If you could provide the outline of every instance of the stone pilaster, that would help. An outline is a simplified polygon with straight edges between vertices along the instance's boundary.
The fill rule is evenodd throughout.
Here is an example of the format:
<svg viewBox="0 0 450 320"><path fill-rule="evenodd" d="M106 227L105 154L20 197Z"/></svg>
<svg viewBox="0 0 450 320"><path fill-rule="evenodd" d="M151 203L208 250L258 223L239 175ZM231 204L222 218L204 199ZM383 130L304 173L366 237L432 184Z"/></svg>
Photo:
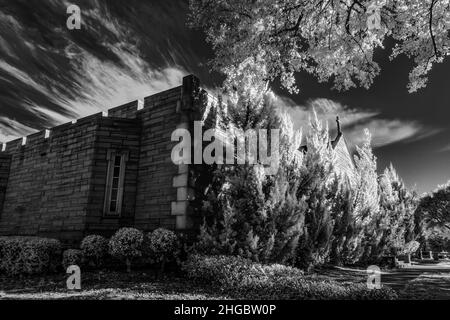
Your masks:
<svg viewBox="0 0 450 320"><path fill-rule="evenodd" d="M193 227L192 210L190 202L195 199L195 193L191 181L191 164L178 164L178 174L173 177L173 187L176 188L177 194L176 201L171 202L171 214L176 216L176 228L179 230L186 230ZM177 107L177 112L180 116L180 121L176 128L187 129L191 134L192 140L194 136L193 127L194 129L194 121L201 120L200 93L199 79L192 75L190 75L183 78L182 95L180 104ZM190 158L193 159L193 153Z"/></svg>

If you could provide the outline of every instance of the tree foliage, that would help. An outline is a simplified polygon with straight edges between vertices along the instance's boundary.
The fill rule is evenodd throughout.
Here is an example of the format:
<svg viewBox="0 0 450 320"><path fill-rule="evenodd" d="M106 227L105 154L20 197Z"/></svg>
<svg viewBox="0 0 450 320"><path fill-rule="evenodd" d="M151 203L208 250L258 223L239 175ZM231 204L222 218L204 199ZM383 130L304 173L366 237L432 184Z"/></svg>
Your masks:
<svg viewBox="0 0 450 320"><path fill-rule="evenodd" d="M417 215L419 215L426 225L430 228L438 227L443 228L450 230L450 181L446 184L438 187L436 190L429 194L425 194L420 200L420 203L417 209Z"/></svg>
<svg viewBox="0 0 450 320"><path fill-rule="evenodd" d="M251 91L255 96L266 89L267 82L279 77L283 86L292 92L298 92L298 87L294 75L301 70L313 75L321 82L333 79L335 89L344 90L358 86L368 88L380 71L378 63L374 61L375 49L383 49L387 39L391 39L395 44L389 58L393 59L400 55L406 55L413 60L414 66L409 75L408 90L413 92L426 86L428 74L434 64L441 63L450 52L450 2L446 0L307 0L264 0L252 1L230 0L190 0L190 20L192 25L205 29L208 40L215 50L216 55L212 63L214 68L226 74L228 87L233 88L236 95ZM368 19L373 17L374 12L379 13L380 25L375 28L368 27ZM378 4L379 10L374 10L373 6Z"/></svg>
<svg viewBox="0 0 450 320"><path fill-rule="evenodd" d="M394 168L392 164L382 172L384 173L379 177L380 208L379 215L375 218L378 237L374 241L371 254L367 259L375 260L379 259L382 255L391 254L397 255L405 251L405 246L412 241L420 237L416 232L415 216L414 214L418 201L416 194L408 190Z"/></svg>
<svg viewBox="0 0 450 320"><path fill-rule="evenodd" d="M416 239L414 213L417 197L406 188L393 167L387 168L382 175L378 176L376 158L372 152L370 132L366 130L364 143L356 149L352 177L340 174L335 150L330 140L328 126L313 113L307 128L306 148L299 148L302 141L301 132L294 130L291 118L286 114L275 112L273 108L263 105L272 101L265 96L255 107L249 100L240 100L241 108L229 101L229 125L244 128L270 127L269 123L276 123L280 129L280 164L275 175L267 175L261 165L221 165L216 168L212 182L207 189L207 199L203 203L204 222L195 248L202 253L235 255L261 262L276 262L296 265L308 270L323 263L347 264L377 262L382 256L404 253L405 245Z"/></svg>
<svg viewBox="0 0 450 320"><path fill-rule="evenodd" d="M280 123L280 165L277 172L272 176L266 176L262 165L245 164L241 165L221 165L215 169L212 182L207 189L206 201L203 202L204 223L201 229L197 250L208 253L231 254L253 259L257 261L280 261L287 262L293 259L299 237L303 230L303 201L296 196L296 174L301 166L303 159L298 150L301 139L301 132L295 131L291 120L286 114L276 114L270 103L271 99L266 94L261 100L255 101L244 99L228 102L226 125L244 130L271 127L276 123Z"/></svg>
<svg viewBox="0 0 450 320"><path fill-rule="evenodd" d="M307 151L305 157L304 165L299 176L299 186L297 190L297 196L306 200L305 217L305 225L304 232L298 250L297 263L304 268L308 269L315 265L326 262L330 249L330 239L332 234L333 224L331 210L331 202L329 198L329 186L332 182L333 176L333 151L329 139L328 127L324 127L323 123L318 118L315 112L309 124L309 133L307 137Z"/></svg>

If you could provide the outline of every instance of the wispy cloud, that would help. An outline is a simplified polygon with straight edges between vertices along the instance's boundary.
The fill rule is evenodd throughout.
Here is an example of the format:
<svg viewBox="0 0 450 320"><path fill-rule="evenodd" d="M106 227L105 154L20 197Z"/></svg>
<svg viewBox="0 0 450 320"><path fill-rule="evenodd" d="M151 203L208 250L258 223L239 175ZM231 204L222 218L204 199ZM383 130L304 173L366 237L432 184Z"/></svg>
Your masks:
<svg viewBox="0 0 450 320"><path fill-rule="evenodd" d="M27 73L9 64L5 61L0 58L0 69L19 82L27 85L36 90L45 94L50 94L50 92L43 86L32 79L30 77Z"/></svg>
<svg viewBox="0 0 450 320"><path fill-rule="evenodd" d="M129 52L116 48L110 48L121 58L122 64L122 68L116 65L108 62L104 62L84 51L78 58L78 62L81 62L80 67L80 74L75 76L77 80L87 84L79 88L79 97L75 99L66 100L67 107L74 116L84 116L90 114L129 102L181 84L182 78L187 72L179 67L167 67L163 69L153 69L144 61L139 57L136 51ZM61 95L60 100L65 99Z"/></svg>
<svg viewBox="0 0 450 320"><path fill-rule="evenodd" d="M0 135L0 141L9 141L17 138L18 137L24 136L32 133L35 132L35 129L28 126L15 120L4 117L0 117L0 128L1 126Z"/></svg>
<svg viewBox="0 0 450 320"><path fill-rule="evenodd" d="M328 122L331 131L334 131L336 116L340 116L340 121L345 135L351 144L361 144L363 136L363 131L366 127L372 132L372 143L375 148L389 145L400 142L405 142L423 139L441 131L439 129L429 128L416 121L384 118L382 114L376 110L365 110L353 109L339 103L326 99L318 99L311 101L305 106L300 106L289 98L274 95L275 103L288 112L292 117L297 128L306 128L312 112L315 110L320 118Z"/></svg>
<svg viewBox="0 0 450 320"><path fill-rule="evenodd" d="M443 147L440 149L439 148L439 152L450 152L450 144L448 145L447 145Z"/></svg>
<svg viewBox="0 0 450 320"><path fill-rule="evenodd" d="M0 99L0 141L6 141L31 133L44 126L49 127L123 104L181 84L182 77L187 74L183 67L173 63L160 64L156 66L144 56L126 20L122 21L107 11L104 4L98 1L92 1L89 6L82 7L83 27L80 36L59 26L57 32L50 30L44 23L46 14L64 13L68 2L48 1L43 3L43 8L37 8L35 23L43 25L30 26L27 21L21 21L20 14L7 14L0 11L0 44L6 44L1 46L0 71ZM40 26L48 33L36 36L35 31ZM5 45L15 38L17 46Z"/></svg>
<svg viewBox="0 0 450 320"><path fill-rule="evenodd" d="M360 144L362 141L362 133L365 128L369 129L372 135L372 144L375 148L390 145L396 143L405 141L419 135L422 135L422 132L426 131L425 127L418 123L413 121L407 121L396 119L372 119L368 121L352 127L348 131L347 135L354 144Z"/></svg>
<svg viewBox="0 0 450 320"><path fill-rule="evenodd" d="M196 64L188 46L181 47L178 43L188 43L187 38L181 40L175 37L187 37L183 30L185 22L180 19L169 19L176 9L163 7L155 11L156 4L148 5L138 2L130 7L121 5L115 8L114 4L95 0L82 4L82 31L68 31L60 21L64 21L68 1L46 0L39 6L34 6L28 0L16 0L7 13L0 11L0 140L8 140L28 134L34 130L59 124L122 104L180 84L182 76L188 72L176 62L189 60L190 65ZM385 118L378 110L352 109L336 102L324 99L315 100L306 106L299 106L290 98L275 96L276 104L284 107L292 116L297 127L306 127L311 110L315 109L323 119L329 122L331 131L335 128L335 116L339 114L346 136L354 143L359 143L362 131L367 126L372 132L375 146L379 147L399 142L408 142L435 134L435 129L426 127L419 122ZM28 19L29 6L33 8L33 19Z"/></svg>

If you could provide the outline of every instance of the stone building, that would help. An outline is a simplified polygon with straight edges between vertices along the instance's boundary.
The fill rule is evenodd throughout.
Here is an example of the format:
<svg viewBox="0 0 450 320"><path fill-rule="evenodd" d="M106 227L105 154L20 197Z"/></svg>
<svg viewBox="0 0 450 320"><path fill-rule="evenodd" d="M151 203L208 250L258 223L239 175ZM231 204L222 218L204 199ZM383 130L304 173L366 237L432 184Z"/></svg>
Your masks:
<svg viewBox="0 0 450 320"><path fill-rule="evenodd" d="M170 140L173 130L183 128L192 132L194 121L202 121L207 128L216 127L218 123L215 100L199 86L199 80L191 75L184 78L181 86L109 110L5 143L0 154L0 235L23 235L59 238L66 242L77 242L89 233L110 235L122 226L131 226L144 230L150 230L160 227L179 230L191 230L196 224L194 209L196 182L203 167L196 165L175 165L171 158L172 148L179 142ZM340 132L334 146L338 150L343 163L348 163L350 156Z"/></svg>
<svg viewBox="0 0 450 320"><path fill-rule="evenodd" d="M76 241L91 233L110 234L122 226L133 226L147 231L159 227L182 230L188 229L194 224L190 216L190 201L193 194L191 177L194 171L187 165L175 165L171 160L171 151L176 142L171 142L171 134L177 128L188 128L194 120L202 120L214 125L214 113L205 91L200 88L198 79L192 75L184 78L182 85L148 97L141 101L136 101L65 124L5 143L0 154L0 235L28 235L60 238L67 241Z"/></svg>

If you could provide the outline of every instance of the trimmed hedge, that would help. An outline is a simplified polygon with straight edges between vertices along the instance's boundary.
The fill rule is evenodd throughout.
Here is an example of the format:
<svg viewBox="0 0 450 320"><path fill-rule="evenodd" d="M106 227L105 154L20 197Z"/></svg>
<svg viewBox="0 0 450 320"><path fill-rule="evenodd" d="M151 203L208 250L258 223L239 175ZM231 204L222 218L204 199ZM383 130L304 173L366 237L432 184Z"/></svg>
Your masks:
<svg viewBox="0 0 450 320"><path fill-rule="evenodd" d="M153 263L159 263L161 268L160 272L163 272L165 264L168 262L176 261L177 263L179 257L181 248L181 244L177 234L172 231L162 228L160 228L146 234L144 239L143 246L143 253L146 259L147 260Z"/></svg>
<svg viewBox="0 0 450 320"><path fill-rule="evenodd" d="M63 255L62 266L67 269L68 267L72 265L76 265L81 266L83 259L83 254L81 250L75 249L68 249L63 252Z"/></svg>
<svg viewBox="0 0 450 320"><path fill-rule="evenodd" d="M104 262L104 260L108 253L108 240L100 235L89 235L84 238L81 243L80 247L83 256L83 260L88 264L96 267L100 267Z"/></svg>
<svg viewBox="0 0 450 320"><path fill-rule="evenodd" d="M133 259L140 258L142 255L142 248L144 237L142 232L134 228L122 228L113 235L109 241L109 253L114 257L121 260L125 261L127 268L127 272L131 272L131 263Z"/></svg>
<svg viewBox="0 0 450 320"><path fill-rule="evenodd" d="M271 299L280 300L294 299L298 300L307 299L347 299L351 300L360 299L378 299L389 300L397 298L396 292L386 286L378 290L369 290L365 283L353 284L342 284L329 280L316 280L306 277L301 270L281 265L261 265L240 257L230 256L211 256L191 255L183 265L183 269L189 278L201 284L209 283L215 286L220 290L249 299Z"/></svg>
<svg viewBox="0 0 450 320"><path fill-rule="evenodd" d="M0 237L0 271L9 275L17 275L24 274L28 275L35 274L39 274L51 272L55 272L61 264L61 252L62 254L61 244L58 240L54 239L41 238L37 237Z"/></svg>

